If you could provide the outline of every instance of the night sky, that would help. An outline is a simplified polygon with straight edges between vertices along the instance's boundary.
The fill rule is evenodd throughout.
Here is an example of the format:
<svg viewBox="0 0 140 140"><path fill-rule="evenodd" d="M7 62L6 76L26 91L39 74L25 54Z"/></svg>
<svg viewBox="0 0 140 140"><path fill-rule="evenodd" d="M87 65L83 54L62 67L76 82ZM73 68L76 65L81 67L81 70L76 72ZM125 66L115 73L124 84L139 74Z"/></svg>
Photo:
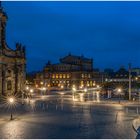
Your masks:
<svg viewBox="0 0 140 140"><path fill-rule="evenodd" d="M75 55L83 55L90 58L94 58L94 67L102 70L105 68L112 68L117 69L121 66L127 67L128 63L131 62L133 67L140 67L140 60L139 62L140 54L140 2L29 2L1 2L9 18L7 24L7 43L11 48L15 48L15 43L20 42L26 46L27 52L27 71L41 70L44 65L50 60L54 63L58 62L60 57L64 57L66 55L70 52Z"/></svg>

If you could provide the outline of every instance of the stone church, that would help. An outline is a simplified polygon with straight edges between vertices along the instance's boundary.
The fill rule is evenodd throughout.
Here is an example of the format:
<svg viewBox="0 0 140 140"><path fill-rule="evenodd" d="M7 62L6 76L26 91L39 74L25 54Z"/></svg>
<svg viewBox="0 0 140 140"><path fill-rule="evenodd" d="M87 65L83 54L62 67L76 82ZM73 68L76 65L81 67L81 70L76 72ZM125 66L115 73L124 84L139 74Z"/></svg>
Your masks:
<svg viewBox="0 0 140 140"><path fill-rule="evenodd" d="M6 42L6 28L7 16L5 12L4 12L2 7L0 5L0 96L4 95L5 96L18 94L22 93L25 87L24 88L25 83L26 65L25 51L25 47L23 46L19 43L16 44L16 49L14 50L10 48L9 47Z"/></svg>

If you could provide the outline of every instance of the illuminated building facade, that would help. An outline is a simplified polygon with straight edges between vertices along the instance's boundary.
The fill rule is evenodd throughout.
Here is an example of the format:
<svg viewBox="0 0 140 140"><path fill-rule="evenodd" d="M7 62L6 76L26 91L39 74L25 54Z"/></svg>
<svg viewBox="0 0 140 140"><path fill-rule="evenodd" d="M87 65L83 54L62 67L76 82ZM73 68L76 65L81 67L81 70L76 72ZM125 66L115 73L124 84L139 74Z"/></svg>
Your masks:
<svg viewBox="0 0 140 140"><path fill-rule="evenodd" d="M84 57L85 56L77 56L69 54L63 58L60 59L60 63L56 64L51 64L51 63L49 60L45 67L43 71L44 72L41 72L36 74L35 83L36 85L40 85L41 81L43 85L50 87L59 87L70 88L74 85L79 88L82 87L92 87L96 84L99 74L98 72L94 72L93 69L93 59L89 59Z"/></svg>
<svg viewBox="0 0 140 140"><path fill-rule="evenodd" d="M0 95L11 95L15 94L22 93L23 89L24 89L25 79L25 47L24 47L19 43L16 44L16 50L10 49L6 42L5 36L6 24L7 20L7 16L5 12L4 12L2 7L0 5Z"/></svg>

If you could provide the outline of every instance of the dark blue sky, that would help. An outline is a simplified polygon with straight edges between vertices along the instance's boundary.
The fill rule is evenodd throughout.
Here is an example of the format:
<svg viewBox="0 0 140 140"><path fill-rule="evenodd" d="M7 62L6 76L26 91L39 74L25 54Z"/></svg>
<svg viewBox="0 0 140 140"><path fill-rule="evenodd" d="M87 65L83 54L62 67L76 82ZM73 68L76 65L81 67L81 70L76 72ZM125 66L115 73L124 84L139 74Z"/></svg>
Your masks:
<svg viewBox="0 0 140 140"><path fill-rule="evenodd" d="M130 61L134 67L139 67L140 65L140 2L3 2L3 6L9 17L7 25L7 40L8 44L11 48L15 48L15 43L19 41L25 45L27 49L27 71L40 70L45 64L50 59L53 63L58 62L59 58L64 56L71 52L72 54L79 55L84 54L84 56L94 59L94 67L102 69L110 67L110 68L118 69L122 65L126 67Z"/></svg>

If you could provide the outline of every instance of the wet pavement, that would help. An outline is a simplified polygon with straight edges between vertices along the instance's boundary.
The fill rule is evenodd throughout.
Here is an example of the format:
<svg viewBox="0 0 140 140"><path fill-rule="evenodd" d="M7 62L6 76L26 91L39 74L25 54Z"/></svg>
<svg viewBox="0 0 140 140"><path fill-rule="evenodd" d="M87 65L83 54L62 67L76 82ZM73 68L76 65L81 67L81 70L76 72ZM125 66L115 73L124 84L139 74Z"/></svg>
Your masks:
<svg viewBox="0 0 140 140"><path fill-rule="evenodd" d="M19 104L13 109L12 109L14 120L10 121L10 114L11 110L6 108L0 107L0 138L11 139L25 139L23 138L30 139L56 139L54 138L61 139L107 139L134 139L139 137L132 127L132 122L137 116L138 118L139 111L136 106L130 106L118 104L103 104L97 100L87 101L83 100L79 101L80 100L74 100L72 95L66 95L60 94L56 95L39 96L39 97L26 100L24 105Z"/></svg>

